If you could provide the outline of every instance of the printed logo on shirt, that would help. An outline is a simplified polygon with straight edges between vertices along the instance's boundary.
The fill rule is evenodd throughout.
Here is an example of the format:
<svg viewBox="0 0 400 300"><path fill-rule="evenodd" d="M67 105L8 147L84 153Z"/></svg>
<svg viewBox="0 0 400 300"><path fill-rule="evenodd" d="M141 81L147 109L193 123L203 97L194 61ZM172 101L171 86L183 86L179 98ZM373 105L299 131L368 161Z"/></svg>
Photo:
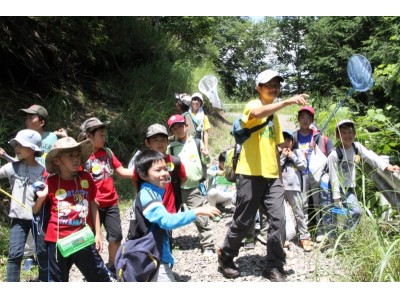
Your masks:
<svg viewBox="0 0 400 300"><path fill-rule="evenodd" d="M174 162L168 162L167 164L168 172L172 172L173 171L175 167L173 163Z"/></svg>
<svg viewBox="0 0 400 300"><path fill-rule="evenodd" d="M268 126L267 125L261 133L260 132L260 137L262 138L266 138L270 139L275 140L275 132L274 127Z"/></svg>

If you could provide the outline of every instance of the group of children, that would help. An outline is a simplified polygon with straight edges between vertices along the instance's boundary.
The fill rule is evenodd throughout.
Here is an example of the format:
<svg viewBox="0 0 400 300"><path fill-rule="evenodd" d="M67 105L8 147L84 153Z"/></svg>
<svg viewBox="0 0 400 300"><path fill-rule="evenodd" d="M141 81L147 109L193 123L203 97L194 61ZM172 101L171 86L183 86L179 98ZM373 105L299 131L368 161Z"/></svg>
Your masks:
<svg viewBox="0 0 400 300"><path fill-rule="evenodd" d="M14 148L16 159L10 159L4 150L0 148L0 156L11 161L0 169L0 177L8 177L12 190L10 216L11 220L10 239L10 249L7 267L7 281L19 281L24 246L30 231L34 233L36 254L39 261L43 258L43 262L39 264L39 281L68 281L69 271L74 263L88 281L112 281L115 272L114 259L123 238L117 192L114 185L113 176L114 172L123 178L131 178L139 194L143 183L147 180L155 186L165 188L160 194L168 215L179 217L183 202L190 213L190 218L182 222L195 221L202 238L200 242L204 256L215 254L213 236L209 222L209 217L217 217L220 213L218 209L204 206L199 188L200 181L203 176L202 166L211 161L202 139L199 145L192 136L188 135L188 125L182 115L175 115L168 119L168 126L175 139L168 143L168 133L165 126L158 124L151 125L148 129L144 145L152 151L144 151L137 158L149 159L156 152L161 152L169 174L167 183L157 183L145 173L152 170L151 165L144 172L137 172L136 163L134 170L125 168L110 149L105 146L107 122L102 122L96 118L89 118L82 123L77 141L65 133L60 139L54 138L49 144L42 141L50 134L42 134L39 129L44 129L48 115L46 110L37 104L21 111L27 121L38 120L38 128L22 130L8 143ZM65 256L60 251L60 241L80 234L87 225L94 232L94 243ZM102 224L105 228L109 254L108 263L104 263L99 253L102 249L101 232ZM45 183L43 190L34 189L37 182ZM193 96L195 102L202 101L202 95L198 93ZM165 251L166 260L162 262L171 265L171 259ZM33 225L42 218L40 230ZM44 143L48 146L45 153L41 148ZM191 116L198 114L199 106ZM206 117L201 109L203 122Z"/></svg>
<svg viewBox="0 0 400 300"><path fill-rule="evenodd" d="M221 216L221 207L232 204L237 205L236 186L223 178L225 153L219 154L218 165L208 168L208 206L204 203L200 187L204 177L203 166L210 163L208 148L208 120L200 105L194 105L190 117L186 111L171 116L167 122L168 130L163 124L152 124L147 130L144 144L147 148L136 157L133 170L124 167L111 150L105 147L107 123L93 117L86 120L82 123L77 141L61 129L61 139L55 138L47 144L43 129L48 113L42 106L34 105L21 111L29 122L37 120L41 130L28 128L20 131L9 143L14 149L16 158L0 168L0 178L8 178L12 187L11 208L10 248L7 266L7 281L19 281L24 246L30 231L34 233L38 260L39 260L39 281L68 281L70 268L75 264L88 281L112 281L115 273L115 256L123 238L117 192L113 180L114 173L124 178L132 178L132 182L145 209L144 214L146 219L164 229L162 263L152 281L173 281L172 268L174 262L171 247L173 229L194 222L200 235L200 244L203 255L212 257L216 251L214 237L210 220L218 221ZM299 131L280 130L274 138L278 142L278 161L285 197L292 208L297 224L300 245L306 252L314 249L309 227L314 218L318 228L323 210L319 197L319 183L312 172L311 158L318 149L327 157L334 205L346 208L350 212L349 228L356 226L360 217L360 209L355 192L355 165L360 157L368 161L375 167L393 172L399 171L399 167L384 162L374 153L354 141L356 132L354 122L350 120L340 121L336 127L336 137L340 143L343 158L339 159L330 139L324 136L312 126L315 112L313 108L306 104L303 95L300 100L294 98L287 101L303 105L298 110ZM93 233L93 241L83 248L73 250L71 255L62 254L60 241L80 234L88 225ZM224 276L235 278L240 275L233 263L234 253L228 254L231 227L223 246L218 249L218 260ZM238 205L244 208L244 191L251 180L258 180L256 176L240 175L238 190L240 194ZM266 268L266 277L274 281L283 281L283 266ZM107 265L99 254L103 247L101 231L101 225L105 227L109 256ZM185 95L177 95L177 106L190 100L198 104L203 101L201 93L195 93L192 97ZM276 89L277 85L269 86L270 80L282 81L280 75L268 73L268 81L258 83L260 93L265 89ZM252 211L244 220L247 231L255 216ZM200 114L201 123L194 123L191 134L189 120ZM247 173L243 161L246 154L241 153L242 163L239 167L238 174ZM313 211L309 216L308 197L312 198ZM326 232L321 230L316 237L317 243ZM271 237L265 237L265 243L272 248ZM272 226L282 223L283 219L273 221ZM271 185L271 191L278 193L278 187ZM274 242L283 244L285 240L274 238ZM0 156L7 157L5 151L0 148ZM199 126L202 133L199 138L196 134ZM240 215L240 209L235 212L234 219ZM271 212L267 211L268 218L272 217ZM247 232L239 232L243 237Z"/></svg>

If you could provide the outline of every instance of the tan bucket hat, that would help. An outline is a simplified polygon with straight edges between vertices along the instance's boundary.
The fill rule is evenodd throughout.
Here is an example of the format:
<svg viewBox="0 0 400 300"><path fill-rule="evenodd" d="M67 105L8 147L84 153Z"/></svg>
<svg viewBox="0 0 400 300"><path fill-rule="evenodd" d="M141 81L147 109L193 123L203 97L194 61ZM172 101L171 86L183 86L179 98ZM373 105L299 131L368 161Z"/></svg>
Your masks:
<svg viewBox="0 0 400 300"><path fill-rule="evenodd" d="M81 164L83 165L88 159L90 155L93 151L93 145L91 140L85 140L79 143L78 143L71 137L66 137L60 139L56 141L48 153L45 159L45 164L47 172L51 174L53 173L57 173L60 169L53 163L53 159L61 153L68 151L80 150L81 154Z"/></svg>
<svg viewBox="0 0 400 300"><path fill-rule="evenodd" d="M88 131L92 131L96 129L97 128L101 127L105 126L104 127L110 123L109 121L101 122L98 118L94 117L93 117L86 120L81 124L80 128L82 132L87 133Z"/></svg>

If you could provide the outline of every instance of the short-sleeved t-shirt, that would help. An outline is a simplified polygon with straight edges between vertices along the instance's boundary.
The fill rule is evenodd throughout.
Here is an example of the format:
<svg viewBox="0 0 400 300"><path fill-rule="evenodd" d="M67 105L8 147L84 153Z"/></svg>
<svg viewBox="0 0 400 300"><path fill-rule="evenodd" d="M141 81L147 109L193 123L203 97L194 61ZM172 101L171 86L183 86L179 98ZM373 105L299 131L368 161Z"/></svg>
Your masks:
<svg viewBox="0 0 400 300"><path fill-rule="evenodd" d="M279 167L276 152L276 146L284 142L282 131L278 116L274 113L273 121L257 131L253 132L248 140L243 143L236 171L237 174L256 176L261 176L267 178L279 178ZM251 110L262 106L262 101L257 99L249 102L247 104L242 115L242 122L244 123L244 127L249 128L256 126L266 121L266 118L258 119L249 117Z"/></svg>
<svg viewBox="0 0 400 300"><path fill-rule="evenodd" d="M83 167L92 175L97 187L97 191L96 200L98 201L99 207L103 208L108 207L114 206L118 204L118 195L114 184L114 180L112 176L114 169L118 168L123 165L116 157L112 152L112 161L110 161L109 157L106 151L102 148L95 152L91 154L88 160Z"/></svg>
<svg viewBox="0 0 400 300"><path fill-rule="evenodd" d="M43 153L41 157L37 157L36 159L41 165L45 166L45 159L47 154L50 150L51 148L58 139L57 135L55 133L51 132L45 132L42 138L41 151L42 149Z"/></svg>
<svg viewBox="0 0 400 300"><path fill-rule="evenodd" d="M97 188L92 178L88 172L84 171L80 171L74 179L68 180L62 179L58 173L48 177L46 181L49 190L47 198L47 201L50 201L50 217L45 237L45 241L52 242L57 242L57 240L68 236L84 227L86 223L93 228L92 224L90 203L95 200L96 192Z"/></svg>

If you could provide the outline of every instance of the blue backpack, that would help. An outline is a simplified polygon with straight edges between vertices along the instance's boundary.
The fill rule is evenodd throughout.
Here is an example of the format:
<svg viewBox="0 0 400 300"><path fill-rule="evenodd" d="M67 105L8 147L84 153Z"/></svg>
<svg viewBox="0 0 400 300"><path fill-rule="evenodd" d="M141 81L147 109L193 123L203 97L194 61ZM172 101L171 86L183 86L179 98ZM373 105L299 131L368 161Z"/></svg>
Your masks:
<svg viewBox="0 0 400 300"><path fill-rule="evenodd" d="M127 240L119 248L116 254L115 260L116 276L118 281L127 282L150 282L159 268L162 258L163 236L164 230L160 228L157 224L152 224L143 216L143 207L140 200L140 192L135 200L134 208L131 213L131 218ZM155 199L151 201L145 207L159 200Z"/></svg>
<svg viewBox="0 0 400 300"><path fill-rule="evenodd" d="M273 121L273 115L270 115L264 123L258 125L251 128L248 128L242 127L242 120L241 122L242 115L233 122L231 134L234 136L236 144L240 144L241 145L250 137L252 133L262 128L268 124L268 123Z"/></svg>

